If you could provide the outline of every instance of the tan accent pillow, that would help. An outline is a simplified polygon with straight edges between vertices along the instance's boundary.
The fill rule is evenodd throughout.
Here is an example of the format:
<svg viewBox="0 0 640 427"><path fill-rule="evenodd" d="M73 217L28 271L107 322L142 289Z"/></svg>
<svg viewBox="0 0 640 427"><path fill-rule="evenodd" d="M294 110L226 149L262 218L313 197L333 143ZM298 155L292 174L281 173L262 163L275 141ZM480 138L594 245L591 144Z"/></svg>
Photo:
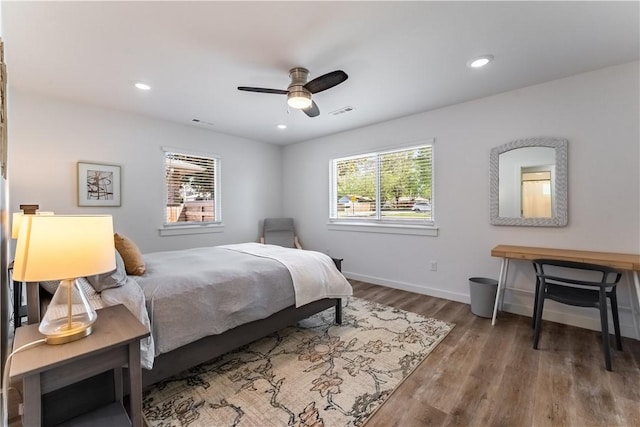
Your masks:
<svg viewBox="0 0 640 427"><path fill-rule="evenodd" d="M142 275L146 272L146 267L140 250L136 244L130 239L125 236L114 233L114 239L115 247L124 261L126 273L132 275Z"/></svg>

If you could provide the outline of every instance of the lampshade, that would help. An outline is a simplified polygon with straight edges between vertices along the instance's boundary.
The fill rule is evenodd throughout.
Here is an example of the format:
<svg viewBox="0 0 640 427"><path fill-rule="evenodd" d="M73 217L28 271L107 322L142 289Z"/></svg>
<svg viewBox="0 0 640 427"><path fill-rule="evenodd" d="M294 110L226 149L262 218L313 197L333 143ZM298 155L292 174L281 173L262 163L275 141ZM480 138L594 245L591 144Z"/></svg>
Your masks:
<svg viewBox="0 0 640 427"><path fill-rule="evenodd" d="M12 234L11 238L13 239L17 239L19 231L22 218L25 214L26 213L20 212L15 212L14 214L13 212L12 225ZM35 215L52 215L55 213L53 212L36 212Z"/></svg>
<svg viewBox="0 0 640 427"><path fill-rule="evenodd" d="M14 263L14 279L27 282L62 280L40 324L39 331L48 337L46 342L56 344L79 339L91 333L91 326L98 317L75 278L107 272L115 269L112 216L104 216L28 215L24 215L21 220Z"/></svg>
<svg viewBox="0 0 640 427"><path fill-rule="evenodd" d="M290 107L298 109L305 109L312 105L311 95L309 91L300 86L295 87L290 87L289 90L287 102Z"/></svg>

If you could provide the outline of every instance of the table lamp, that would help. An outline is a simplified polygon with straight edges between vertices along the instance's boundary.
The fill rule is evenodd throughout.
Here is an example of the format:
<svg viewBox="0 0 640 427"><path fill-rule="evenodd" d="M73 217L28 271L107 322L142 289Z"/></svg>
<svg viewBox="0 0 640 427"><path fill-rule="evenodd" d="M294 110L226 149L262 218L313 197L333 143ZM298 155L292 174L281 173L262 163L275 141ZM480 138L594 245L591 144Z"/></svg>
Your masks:
<svg viewBox="0 0 640 427"><path fill-rule="evenodd" d="M19 234L20 227L23 216L28 215L54 215L54 212L47 212L43 211L43 212L38 211L33 213L17 212L13 212L12 227L12 239L17 239Z"/></svg>
<svg viewBox="0 0 640 427"><path fill-rule="evenodd" d="M54 295L40 324L39 331L46 336L48 344L60 344L80 339L91 334L93 324L98 317L75 278L103 273L115 269L113 226L111 216L34 215L26 215L21 218L14 263L14 279L29 282L61 280L60 284Z"/></svg>

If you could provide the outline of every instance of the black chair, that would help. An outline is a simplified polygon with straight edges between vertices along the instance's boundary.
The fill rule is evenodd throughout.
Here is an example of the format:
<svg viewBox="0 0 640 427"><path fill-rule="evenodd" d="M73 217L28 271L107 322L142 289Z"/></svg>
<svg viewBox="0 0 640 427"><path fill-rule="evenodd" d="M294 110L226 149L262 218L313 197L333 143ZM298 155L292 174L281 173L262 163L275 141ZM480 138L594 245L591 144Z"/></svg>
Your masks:
<svg viewBox="0 0 640 427"><path fill-rule="evenodd" d="M606 369L611 372L611 362L607 308L607 297L610 301L617 347L618 351L622 349L616 292L616 286L620 280L622 273L612 268L605 266L579 262L543 259L538 259L533 261L536 274L536 295L534 303L534 335L533 348L537 350L542 323L542 316L545 298L561 303L574 306L598 308L600 312L602 340ZM585 277L584 280L575 277Z"/></svg>

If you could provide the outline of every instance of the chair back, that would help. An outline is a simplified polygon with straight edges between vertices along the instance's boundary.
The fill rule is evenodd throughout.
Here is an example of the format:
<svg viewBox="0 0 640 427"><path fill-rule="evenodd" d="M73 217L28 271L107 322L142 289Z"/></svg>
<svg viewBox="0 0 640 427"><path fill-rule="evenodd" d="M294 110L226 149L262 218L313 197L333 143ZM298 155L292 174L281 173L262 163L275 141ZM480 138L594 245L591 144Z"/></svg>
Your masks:
<svg viewBox="0 0 640 427"><path fill-rule="evenodd" d="M586 287L592 287L609 288L615 286L620 280L622 273L610 267L601 265L581 262L557 260L545 259L537 259L533 261L536 274L541 283L551 283L565 285L572 285Z"/></svg>
<svg viewBox="0 0 640 427"><path fill-rule="evenodd" d="M265 218L263 225L263 231L264 243L269 244L277 245L290 248L295 248L295 231L293 218Z"/></svg>

